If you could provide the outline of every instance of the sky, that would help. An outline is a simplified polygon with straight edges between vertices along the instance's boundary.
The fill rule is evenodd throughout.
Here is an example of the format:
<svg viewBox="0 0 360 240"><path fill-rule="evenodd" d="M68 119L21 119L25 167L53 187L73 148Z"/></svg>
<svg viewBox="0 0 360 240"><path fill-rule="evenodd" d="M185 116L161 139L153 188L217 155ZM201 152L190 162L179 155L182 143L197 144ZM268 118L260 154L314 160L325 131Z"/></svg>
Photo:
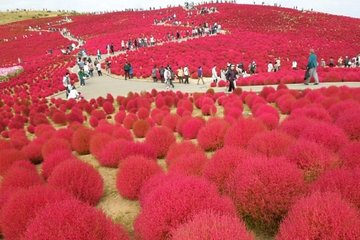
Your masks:
<svg viewBox="0 0 360 240"><path fill-rule="evenodd" d="M128 8L140 8L147 9L150 7L165 7L168 5L176 5L183 4L186 0L133 0L129 1L125 0L52 0L0 0L0 10L3 11L8 9L12 10L17 8L24 9L40 10L44 8L50 10L75 10L79 12L89 12L109 10L122 10ZM313 9L316 11L329 13L337 15L351 16L352 17L360 18L360 0L255 0L255 3L260 4L263 2L273 5L275 2L282 5L284 7L291 7L298 6L298 9ZM236 3L249 3L253 4L254 0L237 0ZM203 1L191 0L189 2L199 3Z"/></svg>

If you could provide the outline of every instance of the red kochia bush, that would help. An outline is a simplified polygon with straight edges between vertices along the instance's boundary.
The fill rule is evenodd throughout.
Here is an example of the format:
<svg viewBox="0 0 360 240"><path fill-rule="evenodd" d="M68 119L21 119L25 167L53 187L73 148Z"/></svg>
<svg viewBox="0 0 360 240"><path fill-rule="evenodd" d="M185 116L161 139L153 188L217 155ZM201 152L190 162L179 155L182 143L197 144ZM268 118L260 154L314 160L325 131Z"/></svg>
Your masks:
<svg viewBox="0 0 360 240"><path fill-rule="evenodd" d="M342 198L346 200L354 205L360 209L360 191L359 187L360 171L360 167L355 169L338 169L327 172L320 176L318 180L313 184L312 189L313 192L317 191L326 192L328 191L340 193Z"/></svg>
<svg viewBox="0 0 360 240"><path fill-rule="evenodd" d="M184 141L180 143L174 143L170 146L166 156L166 162L168 166L169 166L177 161L175 160L180 157L189 155L195 153L199 151L202 151L201 148L194 144L193 142L189 141Z"/></svg>
<svg viewBox="0 0 360 240"><path fill-rule="evenodd" d="M323 146L314 142L309 141L300 139L294 145L290 147L287 153L287 159L294 163L296 163L298 167L305 171L305 179L312 180L316 178L322 173L328 169L330 169L340 165L340 161L338 157L335 153Z"/></svg>
<svg viewBox="0 0 360 240"><path fill-rule="evenodd" d="M352 207L338 195L333 193L314 193L313 195L299 200L291 209L288 215L281 224L279 232L276 238L278 240L303 239L326 239L330 240L347 239L360 239L360 217L356 209Z"/></svg>
<svg viewBox="0 0 360 240"><path fill-rule="evenodd" d="M172 240L197 240L220 239L229 239L253 240L254 236L247 231L245 225L239 218L232 216L225 215L209 211L207 212L202 212L196 215L195 215L193 219L183 224L177 228L172 233Z"/></svg>
<svg viewBox="0 0 360 240"><path fill-rule="evenodd" d="M116 182L116 186L120 194L126 198L133 200L138 199L142 185L147 180L152 176L161 172L163 172L158 164L154 161L145 157L141 156L130 156L122 161L120 165L120 169L117 176Z"/></svg>
<svg viewBox="0 0 360 240"><path fill-rule="evenodd" d="M0 150L0 175L3 175L9 168L14 162L23 160L27 160L27 159L24 153L18 150L14 149L3 149L5 150Z"/></svg>
<svg viewBox="0 0 360 240"><path fill-rule="evenodd" d="M251 152L269 157L277 157L284 156L287 152L288 148L292 146L295 142L295 138L283 132L276 130L268 131L256 134L253 138L250 139L248 148L250 152Z"/></svg>
<svg viewBox="0 0 360 240"><path fill-rule="evenodd" d="M44 159L46 158L54 152L60 150L67 150L72 151L71 146L69 142L67 140L59 138L52 138L45 142L42 148L42 155Z"/></svg>
<svg viewBox="0 0 360 240"><path fill-rule="evenodd" d="M135 136L135 137L139 138L143 138L151 127L149 122L145 120L141 119L135 121L133 125L133 132Z"/></svg>
<svg viewBox="0 0 360 240"><path fill-rule="evenodd" d="M224 137L230 125L224 120L220 119L211 119L206 124L199 132L197 137L199 144L205 151L214 150L218 149L223 147L224 143Z"/></svg>
<svg viewBox="0 0 360 240"><path fill-rule="evenodd" d="M343 114L338 117L335 123L338 127L342 128L350 139L359 141L360 139L360 107L355 110L356 109L351 109L344 112L343 113Z"/></svg>
<svg viewBox="0 0 360 240"><path fill-rule="evenodd" d="M3 234L6 239L21 239L25 231L27 226L32 220L34 218L38 211L42 209L46 204L50 203L64 200L71 199L71 195L57 189L45 186L35 186L25 190L25 189L15 192L4 205L1 212L0 219Z"/></svg>
<svg viewBox="0 0 360 240"><path fill-rule="evenodd" d="M183 156L177 158L175 162L172 163L169 167L169 172L175 172L180 173L184 175L190 175L201 176L203 173L204 166L205 166L208 160L204 152L200 151L187 155L181 155Z"/></svg>
<svg viewBox="0 0 360 240"><path fill-rule="evenodd" d="M42 166L42 170L41 172L43 177L46 179L50 176L54 168L58 165L64 161L69 160L76 160L76 157L72 155L72 152L68 150L59 150L55 151L44 159Z"/></svg>
<svg viewBox="0 0 360 240"><path fill-rule="evenodd" d="M72 136L71 141L72 148L79 154L81 155L85 155L90 153L90 141L94 131L88 128L85 127L81 127L77 129Z"/></svg>
<svg viewBox="0 0 360 240"><path fill-rule="evenodd" d="M114 137L108 134L104 133L94 133L96 134L92 135L90 142L90 148L89 146L90 152L90 153L96 157L97 158L99 158L103 150L107 143L112 142L110 141L114 140Z"/></svg>
<svg viewBox="0 0 360 240"><path fill-rule="evenodd" d="M249 118L251 119L241 119L234 124L234 125L230 127L225 135L224 140L224 145L226 146L230 146L243 147L243 148L247 147L249 140L256 134L260 132L266 131L266 128L263 123L259 120Z"/></svg>
<svg viewBox="0 0 360 240"><path fill-rule="evenodd" d="M104 187L103 180L100 174L91 166L78 160L67 160L58 165L53 171L48 180L49 185L63 189L68 192L72 194L81 201L86 202L92 205L96 205L102 196Z"/></svg>
<svg viewBox="0 0 360 240"><path fill-rule="evenodd" d="M264 229L269 232L274 232L283 216L285 216L290 207L302 193L304 189L304 180L301 172L296 166L282 159L270 158L272 159L259 158L249 159L245 160L238 166L229 182L229 188L230 194L234 200L240 214L247 219L249 223Z"/></svg>
<svg viewBox="0 0 360 240"><path fill-rule="evenodd" d="M50 240L69 239L73 240L96 239L127 240L129 239L128 235L124 229L120 226L115 224L100 211L88 205L78 201L72 200L68 200L47 205L44 209L43 208L29 224L24 235L24 240Z"/></svg>
<svg viewBox="0 0 360 240"><path fill-rule="evenodd" d="M158 158L163 158L166 154L171 144L173 144L176 140L176 139L173 133L169 128L165 127L154 127L148 131L146 135L145 142L146 143L150 144L154 149Z"/></svg>
<svg viewBox="0 0 360 240"><path fill-rule="evenodd" d="M323 145L328 148L336 152L343 146L348 142L347 136L345 134L343 130L336 126L332 124L323 122L316 122L318 123L310 124L307 126L305 126L301 134L300 133L300 138L306 139Z"/></svg>
<svg viewBox="0 0 360 240"><path fill-rule="evenodd" d="M136 220L134 227L137 236L143 240L164 239L171 237L170 234L171 229L176 228L187 220L191 218L196 214L205 210L212 210L216 212L227 214L235 217L235 210L233 204L226 198L221 198L218 193L215 186L212 185L204 179L202 179L191 177L184 177L169 181L168 181L150 192L144 200L142 211Z"/></svg>
<svg viewBox="0 0 360 240"><path fill-rule="evenodd" d="M197 137L198 133L203 126L205 125L205 120L202 118L196 117L192 117L183 123L181 132L179 132L183 137L185 139L194 139Z"/></svg>
<svg viewBox="0 0 360 240"><path fill-rule="evenodd" d="M226 146L218 150L217 150L205 167L204 172L204 176L212 182L215 183L218 188L219 192L223 193L226 192L226 183L228 179L233 173L238 165L249 155L244 149L234 147Z"/></svg>
<svg viewBox="0 0 360 240"><path fill-rule="evenodd" d="M360 141L354 141L347 144L340 149L339 154L340 158L345 166L352 168L356 167L360 167Z"/></svg>
<svg viewBox="0 0 360 240"><path fill-rule="evenodd" d="M114 113L115 109L112 103L108 101L105 101L102 106L104 111L105 111L106 114L110 114Z"/></svg>

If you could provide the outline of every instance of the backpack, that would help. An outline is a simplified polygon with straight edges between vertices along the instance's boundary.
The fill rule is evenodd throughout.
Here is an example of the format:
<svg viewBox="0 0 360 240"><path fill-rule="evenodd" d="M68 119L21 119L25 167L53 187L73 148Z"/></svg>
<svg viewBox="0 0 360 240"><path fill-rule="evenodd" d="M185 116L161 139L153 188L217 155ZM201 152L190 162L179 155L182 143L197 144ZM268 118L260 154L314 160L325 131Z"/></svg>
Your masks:
<svg viewBox="0 0 360 240"><path fill-rule="evenodd" d="M127 64L125 64L124 69L125 71L129 71L130 69L129 65Z"/></svg>

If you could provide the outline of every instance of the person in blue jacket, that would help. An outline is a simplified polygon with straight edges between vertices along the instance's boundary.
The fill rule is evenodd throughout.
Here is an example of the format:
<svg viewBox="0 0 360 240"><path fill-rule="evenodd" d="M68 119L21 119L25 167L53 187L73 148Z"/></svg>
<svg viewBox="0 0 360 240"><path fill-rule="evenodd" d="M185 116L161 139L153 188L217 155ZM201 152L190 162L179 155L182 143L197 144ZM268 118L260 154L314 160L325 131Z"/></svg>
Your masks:
<svg viewBox="0 0 360 240"><path fill-rule="evenodd" d="M315 54L314 49L310 49L310 55L308 59L307 69L306 72L304 85L308 85L312 77L315 81L314 85L318 85L319 84L319 80L317 72L318 63L317 61L317 57Z"/></svg>

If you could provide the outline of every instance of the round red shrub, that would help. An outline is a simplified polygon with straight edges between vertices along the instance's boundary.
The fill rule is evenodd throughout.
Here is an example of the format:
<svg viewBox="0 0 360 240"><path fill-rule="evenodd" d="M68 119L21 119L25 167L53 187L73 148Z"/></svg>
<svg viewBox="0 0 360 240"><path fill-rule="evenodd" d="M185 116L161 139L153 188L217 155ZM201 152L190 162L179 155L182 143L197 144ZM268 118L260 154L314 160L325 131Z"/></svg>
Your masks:
<svg viewBox="0 0 360 240"><path fill-rule="evenodd" d="M0 191L0 209L10 196L19 189L26 189L32 186L39 185L43 184L43 180L37 172L35 166L30 163L31 162L25 161L17 161L11 166L3 177L1 184Z"/></svg>
<svg viewBox="0 0 360 240"><path fill-rule="evenodd" d="M145 120L141 119L137 120L136 120L133 125L133 132L136 138L141 138L145 137L146 133L148 132L151 127L149 122Z"/></svg>
<svg viewBox="0 0 360 240"><path fill-rule="evenodd" d="M112 103L108 101L105 101L102 106L105 113L108 114L113 114L115 110L115 109Z"/></svg>
<svg viewBox="0 0 360 240"><path fill-rule="evenodd" d="M36 216L29 224L24 235L24 240L48 240L69 239L73 240L94 239L128 240L129 238L125 230L119 225L115 224L100 211L84 203L73 200L69 200L50 204L49 204L36 215Z"/></svg>
<svg viewBox="0 0 360 240"><path fill-rule="evenodd" d="M360 139L360 106L355 112L355 109L344 111L342 115L339 116L335 122L336 125L344 130L350 140L355 140L359 141Z"/></svg>
<svg viewBox="0 0 360 240"><path fill-rule="evenodd" d="M42 154L42 145L43 145L42 141L43 140L39 141L34 140L27 145L22 148L21 151L25 154L26 158L30 160L32 163L37 164L41 163L43 159Z"/></svg>
<svg viewBox="0 0 360 240"><path fill-rule="evenodd" d="M194 153L183 155L177 158L176 159L169 167L169 172L171 173L173 172L178 173L189 176L193 175L198 176L202 176L204 168L208 160L204 152L200 151Z"/></svg>
<svg viewBox="0 0 360 240"><path fill-rule="evenodd" d="M33 220L36 215L46 204L64 200L71 199L70 195L64 192L51 187L43 186L35 186L28 189L21 189L14 193L4 205L1 212L0 219L3 234L6 239L23 239L23 234L25 233L27 225Z"/></svg>
<svg viewBox="0 0 360 240"><path fill-rule="evenodd" d="M161 127L154 127L147 132L145 139L145 143L150 144L153 148L158 158L162 158L165 157L170 146L172 144L176 141L176 139L173 133L169 128L160 126Z"/></svg>
<svg viewBox="0 0 360 240"><path fill-rule="evenodd" d="M316 123L305 126L301 134L300 133L300 138L306 139L323 145L328 148L336 152L343 146L347 144L348 142L347 136L345 134L343 130L336 126L332 124L323 122L316 122Z"/></svg>
<svg viewBox="0 0 360 240"><path fill-rule="evenodd" d="M68 150L57 150L55 151L44 159L42 166L41 171L42 176L46 179L50 176L54 168L59 164L64 161L69 160L76 160L76 157L72 155L72 152Z"/></svg>
<svg viewBox="0 0 360 240"><path fill-rule="evenodd" d="M339 156L342 161L344 165L351 168L360 167L360 142L358 141L353 141L345 145L341 148L339 152Z"/></svg>
<svg viewBox="0 0 360 240"><path fill-rule="evenodd" d="M313 180L317 178L321 174L327 170L336 167L340 165L340 161L338 157L335 153L321 145L314 142L309 141L300 139L294 145L290 147L287 153L287 159L294 163L296 163L299 168L304 170L305 179L309 180Z"/></svg>
<svg viewBox="0 0 360 240"><path fill-rule="evenodd" d="M52 119L55 124L64 125L66 125L67 121L67 119L65 113L61 111L56 111L56 112L52 114Z"/></svg>
<svg viewBox="0 0 360 240"><path fill-rule="evenodd" d="M171 145L170 146L166 156L166 162L168 166L169 166L177 161L175 160L180 157L189 155L193 153L195 153L199 151L202 151L201 148L200 148L192 142L190 141L185 141L178 143L176 142Z"/></svg>
<svg viewBox="0 0 360 240"><path fill-rule="evenodd" d="M262 122L260 120L254 119L248 118L250 119L241 119L234 123L234 125L230 127L225 135L224 140L224 145L226 146L243 147L243 148L247 147L249 140L256 134L262 132L266 130L266 128Z"/></svg>
<svg viewBox="0 0 360 240"><path fill-rule="evenodd" d="M332 118L328 112L327 110L320 106L307 106L305 107L296 109L293 111L291 113L289 117L291 119L296 119L301 118L303 117L321 121L328 122L332 122Z"/></svg>
<svg viewBox="0 0 360 240"><path fill-rule="evenodd" d="M140 192L140 190L145 181L149 179L150 177L154 175L162 172L160 166L154 161L145 157L141 156L130 156L121 162L119 171L117 177L116 182L116 186L120 194L124 197L129 199L134 200L138 199Z"/></svg>
<svg viewBox="0 0 360 240"><path fill-rule="evenodd" d="M149 117L150 113L149 109L145 108L146 107L143 107L139 108L139 109L137 113L137 115L139 119L143 119L143 120Z"/></svg>
<svg viewBox="0 0 360 240"><path fill-rule="evenodd" d="M183 137L185 139L194 139L197 137L198 133L203 126L205 125L205 121L203 118L197 117L190 117L188 120L183 123L182 127L181 132L179 132Z"/></svg>
<svg viewBox="0 0 360 240"><path fill-rule="evenodd" d="M130 141L134 140L133 139L133 137L131 131L128 129L127 129L120 125L116 125L114 131L113 129L112 136L113 136L117 139L124 139Z"/></svg>
<svg viewBox="0 0 360 240"><path fill-rule="evenodd" d="M205 151L213 151L217 149L222 148L224 144L224 137L230 125L224 120L220 119L212 119L201 129L200 130L197 137L199 144Z"/></svg>
<svg viewBox="0 0 360 240"><path fill-rule="evenodd" d="M27 159L24 153L18 150L14 149L3 149L5 150L0 150L0 175L3 175L10 167L14 162L23 160L27 160Z"/></svg>
<svg viewBox="0 0 360 240"><path fill-rule="evenodd" d="M70 144L67 140L59 138L52 138L47 141L46 141L42 147L42 155L44 159L51 155L54 152L60 150L66 150L71 151L72 149Z"/></svg>
<svg viewBox="0 0 360 240"><path fill-rule="evenodd" d="M239 212L246 220L251 225L256 226L267 231L267 232L272 233L276 231L278 225L287 212L290 207L297 199L303 193L305 185L301 171L293 164L281 159L273 158L268 159L262 158L250 158L242 161L237 167L233 175L229 180L229 191Z"/></svg>
<svg viewBox="0 0 360 240"><path fill-rule="evenodd" d="M292 207L287 216L282 223L276 238L278 240L303 239L327 239L331 240L346 239L360 239L360 218L357 210L353 208L338 195L333 193L315 193L310 196L300 200Z"/></svg>
<svg viewBox="0 0 360 240"><path fill-rule="evenodd" d="M175 114L170 114L170 113L165 116L164 117L162 120L161 125L166 127L170 128L173 132L176 131L176 127L178 122L180 118L179 115Z"/></svg>
<svg viewBox="0 0 360 240"><path fill-rule="evenodd" d="M119 111L115 116L115 121L120 124L122 124L124 119L125 119L126 115L126 112L124 111Z"/></svg>
<svg viewBox="0 0 360 240"><path fill-rule="evenodd" d="M207 163L204 169L204 176L212 182L218 187L219 192L223 193L227 192L226 184L229 178L233 173L238 165L242 162L244 158L247 158L249 154L245 150L241 148L226 146L215 152L211 159Z"/></svg>
<svg viewBox="0 0 360 240"><path fill-rule="evenodd" d="M97 133L93 134L90 140L90 145L89 149L91 154L94 155L98 160L103 150L107 143L111 142L115 138L110 135L105 133Z"/></svg>
<svg viewBox="0 0 360 240"><path fill-rule="evenodd" d="M71 139L71 143L72 147L77 153L81 155L85 155L90 153L90 141L94 131L88 128L84 127L80 127L75 131L74 132Z"/></svg>
<svg viewBox="0 0 360 240"><path fill-rule="evenodd" d="M355 169L337 169L330 171L326 172L320 176L318 180L314 182L312 188L311 187L312 192L320 191L323 192L335 192L340 194L342 198L355 206L360 210L360 192L359 185L360 171L360 167Z"/></svg>
<svg viewBox="0 0 360 240"><path fill-rule="evenodd" d="M134 113L130 113L124 118L123 122L123 126L128 129L132 129L133 127L133 125L137 119L137 117Z"/></svg>
<svg viewBox="0 0 360 240"><path fill-rule="evenodd" d="M144 200L142 211L136 220L134 225L136 234L139 238L146 240L161 239L171 237L169 234L172 229L176 228L199 212L206 210L212 210L216 212L227 214L235 217L235 210L233 204L228 200L230 199L220 197L216 189L216 187L210 184L206 180L192 177L184 177L176 180L168 181L150 192Z"/></svg>
<svg viewBox="0 0 360 240"><path fill-rule="evenodd" d="M100 174L91 166L78 160L68 160L63 162L56 166L51 174L48 179L48 184L51 186L57 187L66 191L70 193L80 200L88 203L92 205L96 205L102 196L104 187L103 180Z"/></svg>
<svg viewBox="0 0 360 240"><path fill-rule="evenodd" d="M247 231L245 224L238 218L233 216L230 216L212 212L213 211L206 211L200 213L196 215L189 221L179 226L176 230L172 231L172 240L187 240L191 239L196 240L219 239L232 239L251 240L255 239L253 235Z"/></svg>
<svg viewBox="0 0 360 240"><path fill-rule="evenodd" d="M254 154L263 155L267 157L277 157L284 156L287 152L289 147L290 147L294 144L296 140L291 136L283 132L276 130L272 130L274 131L269 131L258 133L252 138L250 140L248 144L248 150Z"/></svg>
<svg viewBox="0 0 360 240"><path fill-rule="evenodd" d="M305 118L291 119L288 118L284 120L279 127L279 130L283 131L288 134L296 138L299 138L303 130L307 125L316 123L318 121L314 121L308 118Z"/></svg>

